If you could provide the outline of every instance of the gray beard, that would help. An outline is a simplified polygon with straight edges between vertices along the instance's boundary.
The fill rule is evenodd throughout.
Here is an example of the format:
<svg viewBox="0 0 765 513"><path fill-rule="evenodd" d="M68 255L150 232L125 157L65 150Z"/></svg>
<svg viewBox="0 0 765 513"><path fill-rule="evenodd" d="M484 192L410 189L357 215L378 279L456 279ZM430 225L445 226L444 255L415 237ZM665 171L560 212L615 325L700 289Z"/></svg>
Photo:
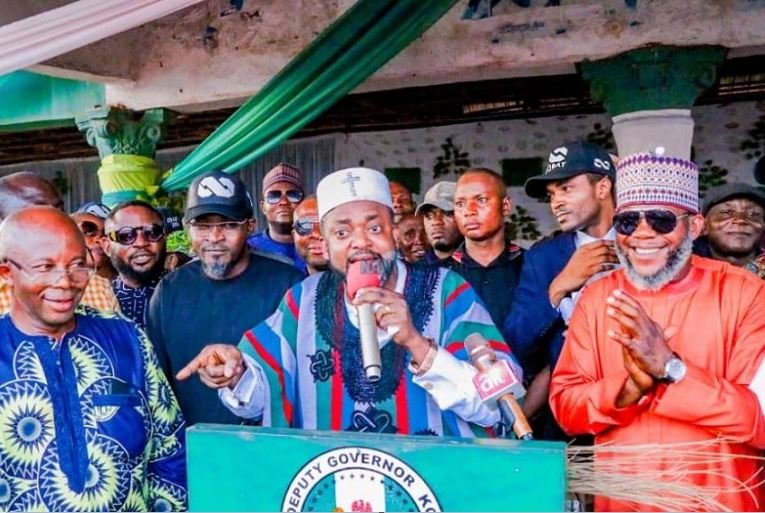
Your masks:
<svg viewBox="0 0 765 513"><path fill-rule="evenodd" d="M236 262L230 262L225 264L218 262L212 262L208 263L202 260L201 262L202 264L204 274L213 279L218 279L218 280L226 278L229 272Z"/></svg>
<svg viewBox="0 0 765 513"><path fill-rule="evenodd" d="M649 276L645 276L638 274L627 257L618 244L616 246L617 255L626 272L628 278L636 288L643 290L657 291L675 279L682 269L691 258L693 245L693 239L689 230L680 246L674 251L669 254L666 265L657 272Z"/></svg>

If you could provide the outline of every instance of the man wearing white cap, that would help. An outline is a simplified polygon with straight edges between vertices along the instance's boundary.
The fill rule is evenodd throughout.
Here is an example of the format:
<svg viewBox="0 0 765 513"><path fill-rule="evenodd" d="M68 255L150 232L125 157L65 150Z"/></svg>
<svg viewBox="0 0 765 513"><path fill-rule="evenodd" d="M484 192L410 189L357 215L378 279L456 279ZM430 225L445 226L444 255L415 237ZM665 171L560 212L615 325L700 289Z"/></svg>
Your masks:
<svg viewBox="0 0 765 513"><path fill-rule="evenodd" d="M692 241L700 235L704 222L698 206L698 168L690 161L651 154L636 154L620 160L616 174L617 210L614 218L618 256L624 267L587 286L577 304L551 385L551 408L562 428L570 434L594 433L597 444L705 444L683 455L680 469L677 455L667 456L660 450L649 452L644 459L630 464L656 472L656 481L671 480L678 486L702 486L715 495L713 509L752 511L763 507L765 495L759 474L761 463L755 459L765 447L765 417L757 394L748 387L765 352L765 284L746 271L723 262L691 256ZM596 510L653 510L653 505L622 502L597 497ZM688 506L692 509L709 509L708 503Z"/></svg>
<svg viewBox="0 0 765 513"><path fill-rule="evenodd" d="M434 266L411 266L396 258L391 197L387 180L379 171L355 167L332 173L321 181L317 190L321 228L328 247L331 271L312 275L289 291L274 315L245 334L239 349L217 345L207 346L178 376L183 379L196 371L207 385L219 389L222 401L235 413L246 418L261 418L263 425L309 429L462 436L473 437L499 421L499 413L481 402L471 381L476 371L468 362L463 340L472 333L480 333L496 350L509 359L508 348L468 284L456 273ZM383 374L377 383L368 381L362 369L356 306L365 303L375 304ZM349 263L360 260L377 261L383 270L382 286L361 288L352 302L345 293L345 273Z"/></svg>

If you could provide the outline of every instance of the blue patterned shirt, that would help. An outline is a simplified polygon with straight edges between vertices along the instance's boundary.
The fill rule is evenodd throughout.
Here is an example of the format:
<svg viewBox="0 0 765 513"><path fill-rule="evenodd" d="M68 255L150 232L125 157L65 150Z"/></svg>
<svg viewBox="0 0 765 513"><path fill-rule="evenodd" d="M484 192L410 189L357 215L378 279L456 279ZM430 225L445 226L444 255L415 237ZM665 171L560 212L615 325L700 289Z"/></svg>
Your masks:
<svg viewBox="0 0 765 513"><path fill-rule="evenodd" d="M112 287L120 305L121 313L136 323L140 328L145 329L145 314L147 307L156 287L160 280L166 273L164 272L159 277L143 287L135 288L128 286L119 275L111 280Z"/></svg>
<svg viewBox="0 0 765 513"><path fill-rule="evenodd" d="M151 344L141 330L118 315L80 307L75 315L76 328L58 341L45 336L26 335L16 328L9 315L0 317L0 486L0 511L160 511L186 509L185 423L177 402L159 365Z"/></svg>

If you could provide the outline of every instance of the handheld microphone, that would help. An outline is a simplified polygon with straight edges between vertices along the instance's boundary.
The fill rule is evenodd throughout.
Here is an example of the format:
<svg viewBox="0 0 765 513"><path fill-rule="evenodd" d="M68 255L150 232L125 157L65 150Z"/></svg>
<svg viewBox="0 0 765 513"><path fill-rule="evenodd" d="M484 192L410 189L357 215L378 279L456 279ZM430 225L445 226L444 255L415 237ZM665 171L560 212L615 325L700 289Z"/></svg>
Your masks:
<svg viewBox="0 0 765 513"><path fill-rule="evenodd" d="M372 304L364 304L357 307L359 320L360 342L364 370L368 381L377 382L381 376L381 360L377 332L377 324ZM359 289L366 287L380 287L382 282L380 264L377 260L362 260L349 263L346 275L346 291L349 299L353 299Z"/></svg>
<svg viewBox="0 0 765 513"><path fill-rule="evenodd" d="M471 362L480 371L472 378L482 402L496 402L506 425L511 426L519 440L533 440L532 430L517 400L525 395L525 390L506 360L497 359L496 355L486 339L480 333L474 333L466 337L465 343Z"/></svg>

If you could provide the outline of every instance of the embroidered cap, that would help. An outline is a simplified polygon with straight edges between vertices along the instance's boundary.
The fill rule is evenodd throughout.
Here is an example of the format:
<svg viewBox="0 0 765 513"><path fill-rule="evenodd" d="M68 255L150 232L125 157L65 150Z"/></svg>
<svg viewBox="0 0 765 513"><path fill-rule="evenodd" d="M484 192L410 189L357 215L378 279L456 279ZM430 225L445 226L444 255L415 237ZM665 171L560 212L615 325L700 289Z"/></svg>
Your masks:
<svg viewBox="0 0 765 513"><path fill-rule="evenodd" d="M219 171L212 171L199 176L193 181L188 190L185 217L185 221L190 221L202 215L209 214L218 214L233 220L241 221L253 217L253 205L251 197L244 184L237 176Z"/></svg>
<svg viewBox="0 0 765 513"><path fill-rule="evenodd" d="M588 142L580 141L565 144L552 150L550 154L543 174L529 178L525 184L525 193L532 198L544 198L547 193L546 187L548 183L563 180L586 173L600 174L615 180L615 166L608 152L596 145Z"/></svg>
<svg viewBox="0 0 765 513"><path fill-rule="evenodd" d="M378 203L392 209L393 205L388 180L383 173L369 168L357 167L339 170L324 177L317 186L317 194L319 218L322 219L331 210L346 203L365 200Z"/></svg>
<svg viewBox="0 0 765 513"><path fill-rule="evenodd" d="M617 166L616 181L616 201L617 211L632 205L640 204L672 206L699 213L699 200L698 189L699 171L696 164L684 159L648 153L637 153L622 158Z"/></svg>
<svg viewBox="0 0 765 513"><path fill-rule="evenodd" d="M301 172L298 168L287 163L281 163L278 164L266 173L263 181L263 185L262 189L264 194L273 184L285 182L295 186L303 193L303 188Z"/></svg>

